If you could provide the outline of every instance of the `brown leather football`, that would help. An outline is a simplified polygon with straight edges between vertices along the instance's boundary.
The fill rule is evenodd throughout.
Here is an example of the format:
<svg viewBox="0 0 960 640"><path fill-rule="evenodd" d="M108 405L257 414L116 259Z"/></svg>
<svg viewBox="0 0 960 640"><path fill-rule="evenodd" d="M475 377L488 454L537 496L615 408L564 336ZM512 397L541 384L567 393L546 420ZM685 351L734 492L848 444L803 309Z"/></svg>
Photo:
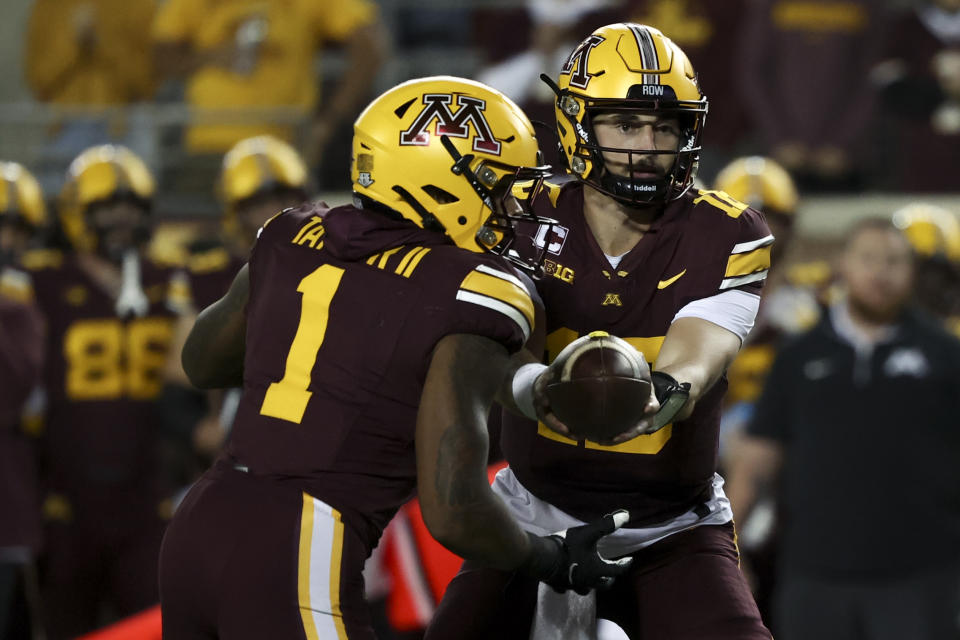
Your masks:
<svg viewBox="0 0 960 640"><path fill-rule="evenodd" d="M554 380L547 385L546 394L553 412L578 438L599 442L607 441L635 426L641 418L652 389L650 369L642 354L624 340L601 331L595 331L576 340L563 349L550 366L556 373Z"/></svg>

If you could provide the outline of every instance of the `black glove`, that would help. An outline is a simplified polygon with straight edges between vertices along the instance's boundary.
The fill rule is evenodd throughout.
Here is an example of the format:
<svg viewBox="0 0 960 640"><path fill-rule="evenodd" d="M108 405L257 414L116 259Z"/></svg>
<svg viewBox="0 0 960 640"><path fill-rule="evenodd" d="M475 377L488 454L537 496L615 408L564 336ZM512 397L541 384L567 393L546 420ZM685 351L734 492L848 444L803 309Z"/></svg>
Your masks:
<svg viewBox="0 0 960 640"><path fill-rule="evenodd" d="M593 588L606 588L612 585L615 577L623 574L629 569L632 559L628 558L612 561L604 559L598 552L596 546L600 539L616 530L628 521L630 515L624 510L619 510L591 523L572 528L549 536L536 536L530 533L531 553L522 570L550 586L556 591L561 593L571 589L582 595L587 595Z"/></svg>
<svg viewBox="0 0 960 640"><path fill-rule="evenodd" d="M651 377L656 397L661 406L660 410L655 414L652 420L652 428L644 433L653 433L669 424L686 403L689 397L690 383L680 383L674 378L665 372L653 371Z"/></svg>

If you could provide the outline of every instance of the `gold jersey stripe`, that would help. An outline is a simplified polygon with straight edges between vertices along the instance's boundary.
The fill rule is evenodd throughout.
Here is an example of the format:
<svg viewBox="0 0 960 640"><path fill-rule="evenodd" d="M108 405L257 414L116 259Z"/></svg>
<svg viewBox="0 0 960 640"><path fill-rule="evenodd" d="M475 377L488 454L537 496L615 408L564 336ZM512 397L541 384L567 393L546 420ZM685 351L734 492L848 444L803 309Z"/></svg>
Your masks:
<svg viewBox="0 0 960 640"><path fill-rule="evenodd" d="M407 251L394 271L397 275L401 275L411 259L422 249L422 247L416 246Z"/></svg>
<svg viewBox="0 0 960 640"><path fill-rule="evenodd" d="M419 250L416 255L412 256L409 263L402 273L403 277L409 278L425 255L431 250L426 247Z"/></svg>
<svg viewBox="0 0 960 640"><path fill-rule="evenodd" d="M348 636L344 625L340 597L342 560L344 548L344 526L341 513L303 491L298 556L298 606L307 640L321 640L330 639L347 640Z"/></svg>
<svg viewBox="0 0 960 640"><path fill-rule="evenodd" d="M499 300L513 307L522 313L527 320L530 327L534 326L534 306L529 294L525 289L510 281L505 279L477 271L472 271L465 278L460 286L461 290L477 293Z"/></svg>
<svg viewBox="0 0 960 640"><path fill-rule="evenodd" d="M704 201L722 211L730 217L736 219L748 208L748 205L733 198L724 192L720 191L706 190L699 190L699 196L694 199L694 205Z"/></svg>
<svg viewBox="0 0 960 640"><path fill-rule="evenodd" d="M389 258L401 250L403 247L402 245L383 252L382 256L379 261L377 265L378 268L383 269L385 268Z"/></svg>
<svg viewBox="0 0 960 640"><path fill-rule="evenodd" d="M298 603L305 634L308 640L318 640L318 632L313 619L310 595L310 583L311 549L313 532L314 512L314 505L312 497L306 493L302 493L303 502L300 527L298 562Z"/></svg>
<svg viewBox="0 0 960 640"><path fill-rule="evenodd" d="M331 509L331 514L334 520L333 541L330 565L330 592L331 612L336 630L338 639L347 640L347 635L344 624L340 600L341 568L343 552L343 543L344 527L340 513L335 509Z"/></svg>
<svg viewBox="0 0 960 640"><path fill-rule="evenodd" d="M758 271L769 269L770 265L771 246L769 245L746 253L734 254L729 257L724 278L741 276L751 274Z"/></svg>
<svg viewBox="0 0 960 640"><path fill-rule="evenodd" d="M367 259L366 264L372 266L376 261L380 255L379 253L375 254L374 254Z"/></svg>

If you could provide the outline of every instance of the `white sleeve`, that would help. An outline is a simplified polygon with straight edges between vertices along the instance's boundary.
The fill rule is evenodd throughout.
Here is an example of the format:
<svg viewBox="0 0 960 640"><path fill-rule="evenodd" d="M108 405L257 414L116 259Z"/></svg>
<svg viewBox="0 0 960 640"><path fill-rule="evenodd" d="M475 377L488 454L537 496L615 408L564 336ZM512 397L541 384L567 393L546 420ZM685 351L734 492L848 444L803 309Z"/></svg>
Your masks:
<svg viewBox="0 0 960 640"><path fill-rule="evenodd" d="M759 307L760 296L755 294L740 290L728 290L713 296L692 301L679 310L672 321L685 317L693 317L703 319L728 330L737 335L742 343L753 328Z"/></svg>

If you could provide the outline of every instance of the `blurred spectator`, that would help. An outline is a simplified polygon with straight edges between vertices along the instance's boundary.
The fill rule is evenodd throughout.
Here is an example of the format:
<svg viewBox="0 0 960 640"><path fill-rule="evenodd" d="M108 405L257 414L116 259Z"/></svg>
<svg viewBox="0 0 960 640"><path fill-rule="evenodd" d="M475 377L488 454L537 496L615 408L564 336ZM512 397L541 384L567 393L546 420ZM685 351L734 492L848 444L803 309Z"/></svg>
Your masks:
<svg viewBox="0 0 960 640"><path fill-rule="evenodd" d="M312 161L316 161L330 137L338 127L347 125L366 96L385 51L385 36L379 22L377 7L369 0L296 0L286 3L251 0L169 0L161 7L153 26L157 67L165 77L187 78L186 100L193 108L221 110L237 108L246 123L196 123L186 133L187 147L195 153L223 153L243 138L268 133L292 142L292 127L269 123L269 115L243 114L241 110L286 107L302 110L303 116L311 116L311 125L306 147ZM337 43L344 45L348 59L336 90L328 100L318 102L318 81L313 57L320 48ZM221 113L215 117L219 122L230 119Z"/></svg>
<svg viewBox="0 0 960 640"><path fill-rule="evenodd" d="M790 175L773 159L757 156L737 158L718 173L714 187L764 213L767 223L776 239L771 255L771 267L755 325L727 372L729 384L721 424L720 446L721 464L724 469L729 466L729 453L743 437L744 431L776 353L785 338L811 326L818 317L817 303L809 288L795 282L785 273L784 256L790 251L798 199L797 189ZM775 503L772 495L764 495L746 521L738 522L739 544L742 555L741 566L746 568L758 607L768 626L771 620L771 601L775 563Z"/></svg>
<svg viewBox="0 0 960 640"><path fill-rule="evenodd" d="M26 80L36 99L52 105L90 108L88 112L74 114L58 123L50 134L54 139L44 154L52 167L41 176L47 190L58 188L65 164L88 146L109 141L126 141L143 153L149 152L143 131L137 131L139 114L131 114L132 123L123 115L108 119L98 112L98 108L126 105L148 99L153 95L154 81L147 43L156 6L156 0L35 0L30 15L25 44Z"/></svg>
<svg viewBox="0 0 960 640"><path fill-rule="evenodd" d="M39 381L43 359L44 323L33 303L24 273L18 270L20 257L34 234L46 221L46 214L38 183L27 170L17 163L0 162L0 639L17 640L32 638L39 621L38 596L34 561L40 545L40 524L33 445L22 429L21 416L28 394Z"/></svg>
<svg viewBox="0 0 960 640"><path fill-rule="evenodd" d="M748 0L741 43L742 62L738 65L742 77L743 99L764 146L798 181L800 189L854 189L861 179L861 142L873 107L868 79L870 67L876 59L880 38L882 0Z"/></svg>
<svg viewBox="0 0 960 640"><path fill-rule="evenodd" d="M169 463L179 485L189 483L212 463L229 432L239 399L238 390L199 391L190 384L180 364L181 351L198 313L223 296L246 261L259 229L272 217L284 209L297 205L308 199L308 176L304 161L291 145L270 136L259 136L240 141L224 156L217 190L223 209L221 232L214 237L200 237L188 246L186 273L190 291L191 308L177 319L165 373L165 384L161 400L165 426L164 431L170 455Z"/></svg>
<svg viewBox="0 0 960 640"><path fill-rule="evenodd" d="M157 602L157 556L168 510L157 464L158 419L156 405L175 314L167 307L174 292L170 270L159 268L141 255L149 230L154 181L144 163L126 148L106 145L86 150L71 165L58 205L62 226L74 249L66 252L47 250L24 255L23 263L29 271L33 294L48 326L43 382L47 403L40 448L43 487L44 551L41 567L41 589L49 639L72 638L107 621L103 616L126 616Z"/></svg>
<svg viewBox="0 0 960 640"><path fill-rule="evenodd" d="M943 208L928 204L917 202L897 210L893 215L893 223L904 232L914 250L917 272L917 283L914 289L914 302L921 308L943 320L951 331L960 337L960 224L955 214Z"/></svg>
<svg viewBox="0 0 960 640"><path fill-rule="evenodd" d="M776 632L779 639L940 640L956 637L960 581L960 436L956 421L960 406L960 341L908 306L914 277L910 244L888 220L871 219L857 225L849 234L840 259L840 274L847 298L833 306L817 326L780 350L744 440L735 454L728 485L735 518L742 523L753 508L758 493L779 479L783 518L776 598Z"/></svg>
<svg viewBox="0 0 960 640"><path fill-rule="evenodd" d="M874 68L872 76L879 89L881 102L891 138L884 146L889 181L884 186L893 190L920 191L955 191L957 187L957 172L960 143L960 0L935 0L902 11L895 19L882 55L882 62Z"/></svg>

